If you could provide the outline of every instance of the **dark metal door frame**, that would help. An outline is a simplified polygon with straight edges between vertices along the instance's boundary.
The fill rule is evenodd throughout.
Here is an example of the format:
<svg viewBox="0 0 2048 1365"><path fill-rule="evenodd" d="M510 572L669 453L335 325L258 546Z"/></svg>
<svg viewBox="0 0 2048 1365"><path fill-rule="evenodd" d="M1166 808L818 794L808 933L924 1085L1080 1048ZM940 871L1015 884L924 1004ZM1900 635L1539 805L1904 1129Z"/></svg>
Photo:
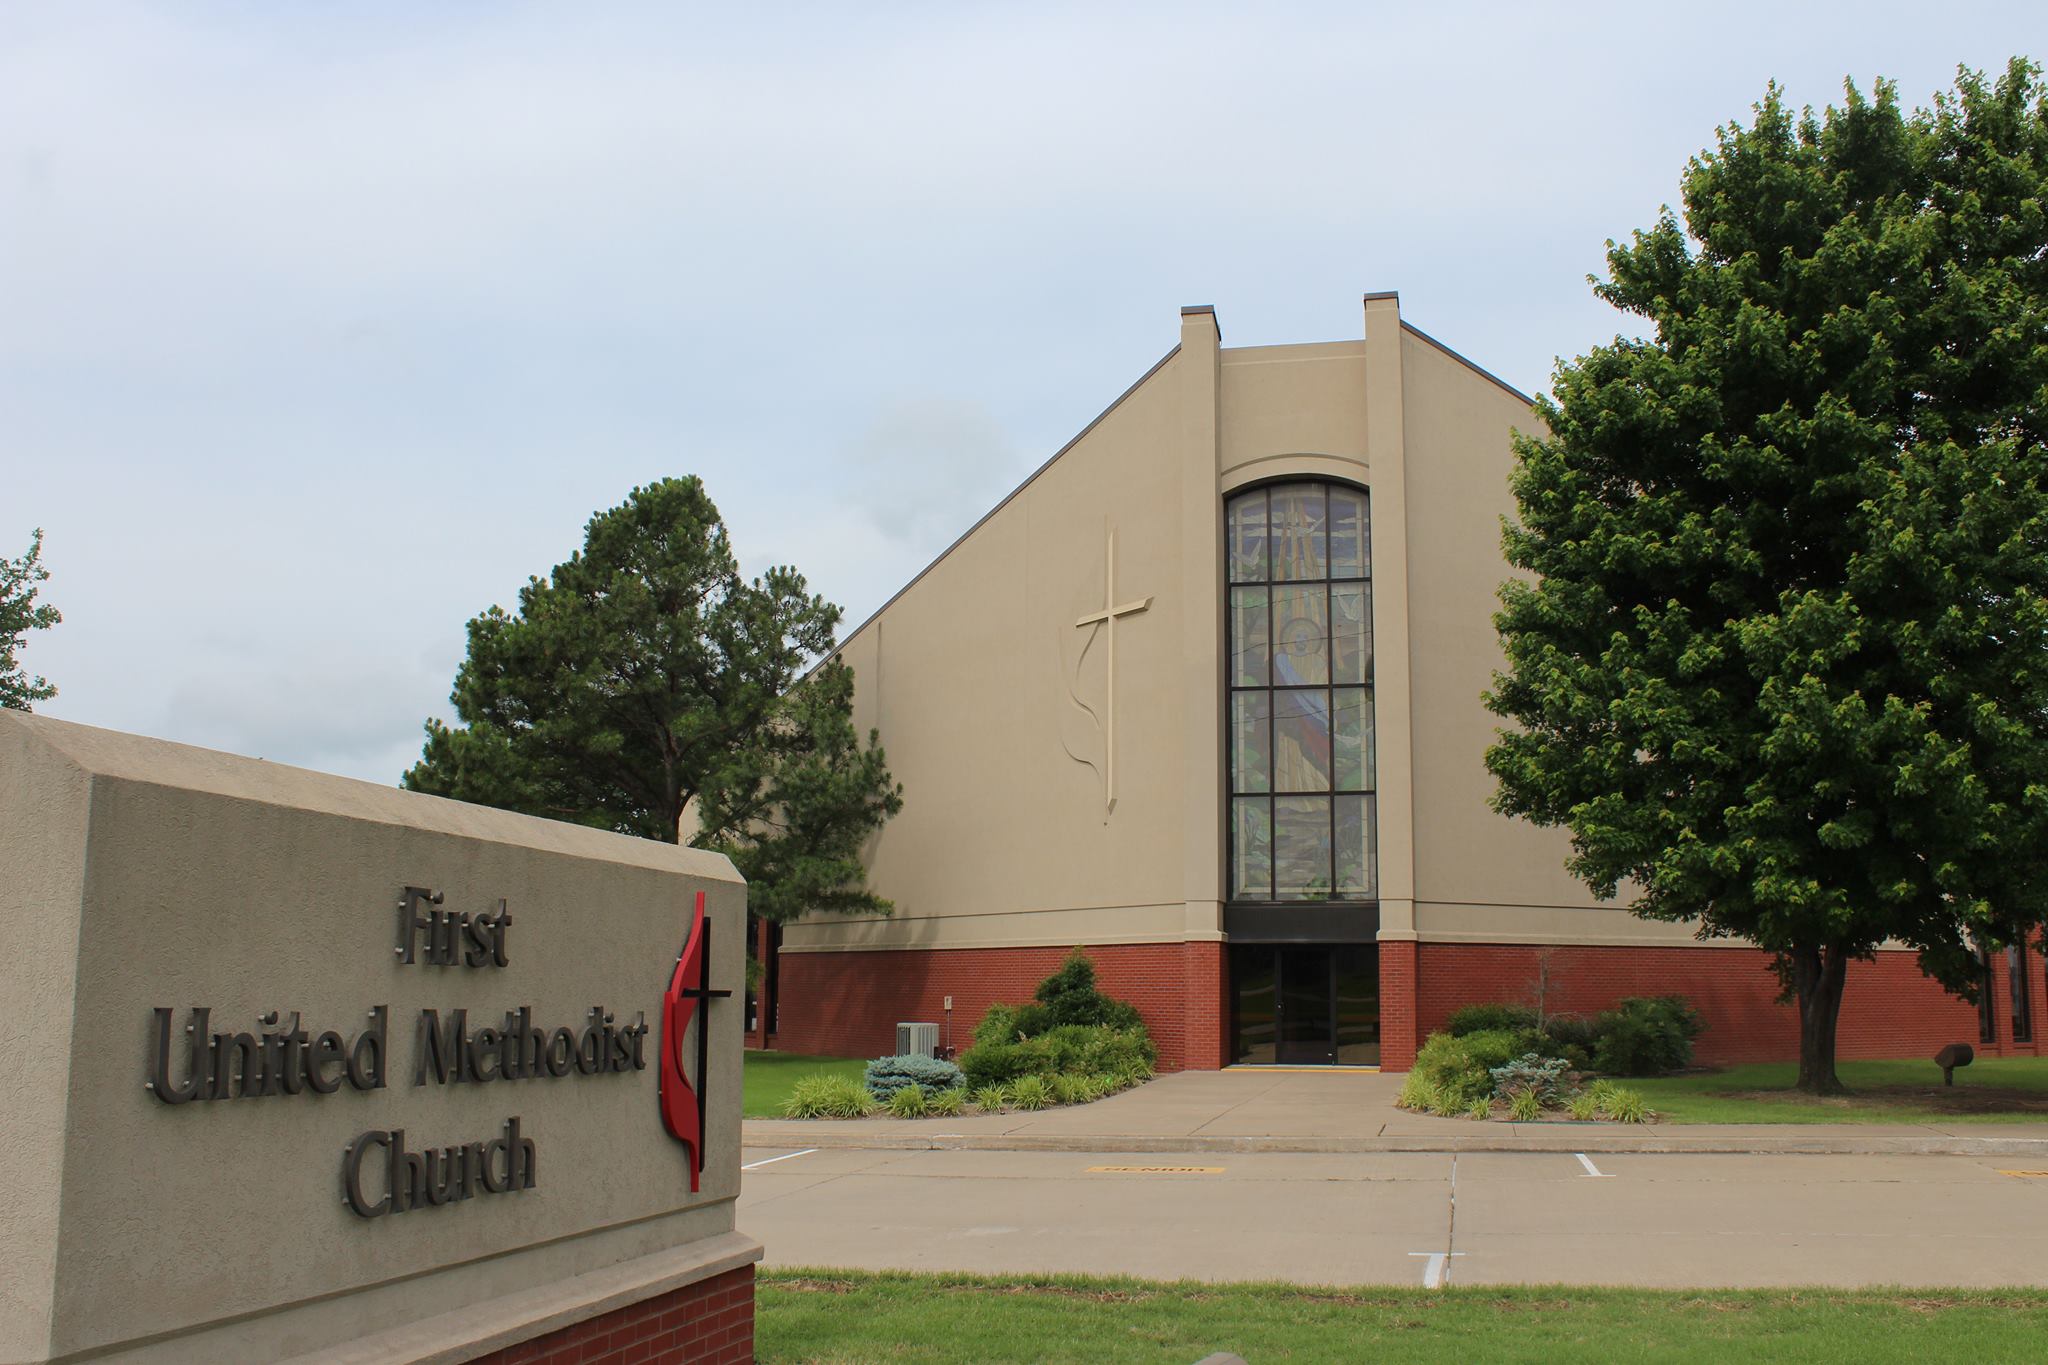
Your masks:
<svg viewBox="0 0 2048 1365"><path fill-rule="evenodd" d="M1328 1065L1337 1061L1337 1005L1335 983L1337 955L1327 947L1275 945L1275 1064ZM1313 961L1320 969L1321 1026L1318 1039L1297 1041L1290 1038L1289 1006L1293 993L1313 994L1316 984L1311 980L1295 982L1290 968L1301 969ZM1297 1022L1315 1024L1313 1017ZM1312 978L1319 973L1310 970L1307 975Z"/></svg>

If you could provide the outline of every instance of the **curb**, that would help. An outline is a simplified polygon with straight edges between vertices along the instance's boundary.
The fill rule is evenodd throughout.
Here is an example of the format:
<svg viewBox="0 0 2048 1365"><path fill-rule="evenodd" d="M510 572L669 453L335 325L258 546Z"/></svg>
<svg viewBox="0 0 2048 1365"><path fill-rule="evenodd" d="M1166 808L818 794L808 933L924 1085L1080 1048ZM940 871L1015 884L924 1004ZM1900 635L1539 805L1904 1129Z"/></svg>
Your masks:
<svg viewBox="0 0 2048 1365"><path fill-rule="evenodd" d="M1859 1139L1848 1135L1807 1138L1779 1135L1688 1137L1678 1134L1620 1132L1575 1126L1570 1133L1367 1137L1199 1136L971 1134L834 1131L829 1121L788 1122L771 1127L747 1123L742 1141L749 1146L789 1146L831 1150L1190 1153L1291 1153L1330 1154L1419 1153L1491 1153L1606 1154L2008 1156L2048 1157L2048 1138L1969 1138L1945 1136Z"/></svg>

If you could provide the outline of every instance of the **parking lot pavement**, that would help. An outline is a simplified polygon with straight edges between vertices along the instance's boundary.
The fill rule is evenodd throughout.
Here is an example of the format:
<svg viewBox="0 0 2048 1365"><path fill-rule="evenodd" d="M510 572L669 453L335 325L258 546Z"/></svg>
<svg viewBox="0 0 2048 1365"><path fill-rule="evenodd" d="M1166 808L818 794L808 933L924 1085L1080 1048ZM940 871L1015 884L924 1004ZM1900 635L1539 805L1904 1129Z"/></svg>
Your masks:
<svg viewBox="0 0 2048 1365"><path fill-rule="evenodd" d="M1716 1288L1785 1285L2048 1285L2048 1162L2039 1176L2005 1174L2024 1162L1947 1156L1802 1156L1522 1153L1224 1154L827 1150L748 1148L738 1225L767 1246L767 1264L1012 1273L1053 1271L1217 1280L1276 1279L1312 1284L1571 1283Z"/></svg>

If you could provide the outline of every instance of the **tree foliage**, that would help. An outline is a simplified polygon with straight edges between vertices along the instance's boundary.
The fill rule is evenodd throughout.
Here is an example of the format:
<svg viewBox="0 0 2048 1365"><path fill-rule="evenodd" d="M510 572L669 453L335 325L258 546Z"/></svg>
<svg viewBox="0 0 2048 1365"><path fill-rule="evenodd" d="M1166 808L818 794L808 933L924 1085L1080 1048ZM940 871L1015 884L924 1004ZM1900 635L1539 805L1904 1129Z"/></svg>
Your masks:
<svg viewBox="0 0 2048 1365"><path fill-rule="evenodd" d="M727 851L750 882L750 910L778 921L808 910L887 912L889 905L866 890L858 849L902 803L873 732L862 742L851 720L852 673L830 653L840 610L808 590L796 570L780 566L749 582L741 577L721 519L699 479L667 479L633 491L625 503L591 518L583 551L522 588L516 614L494 607L468 623L469 651L451 694L461 726L429 720L422 759L402 779L408 788L671 842L682 840ZM828 655L807 677L804 665Z"/></svg>
<svg viewBox="0 0 2048 1365"><path fill-rule="evenodd" d="M41 676L29 674L17 659L30 631L47 629L61 623L61 615L53 605L37 603L40 587L50 576L41 559L43 531L35 529L28 550L18 558L0 557L0 708L30 711L33 703L55 697L58 689Z"/></svg>
<svg viewBox="0 0 2048 1365"><path fill-rule="evenodd" d="M2048 103L2036 68L2017 59L1994 84L1967 70L1931 109L1903 112L1889 82L1818 114L1793 114L1773 85L1747 125L1728 125L1683 176L1683 210L1610 250L1599 297L1652 325L1650 339L1619 339L1559 368L1545 435L1519 437L1506 556L1532 578L1507 584L1497 622L1508 659L1488 705L1514 722L1487 754L1501 810L1572 831L1571 871L1604 897L1628 884L1636 913L1754 942L1774 954L1802 1013L1801 1086L1834 1089L1834 1029L1847 962L1893 938L1918 950L1923 969L1956 992L1974 990L1979 944L2016 941L2048 913Z"/></svg>

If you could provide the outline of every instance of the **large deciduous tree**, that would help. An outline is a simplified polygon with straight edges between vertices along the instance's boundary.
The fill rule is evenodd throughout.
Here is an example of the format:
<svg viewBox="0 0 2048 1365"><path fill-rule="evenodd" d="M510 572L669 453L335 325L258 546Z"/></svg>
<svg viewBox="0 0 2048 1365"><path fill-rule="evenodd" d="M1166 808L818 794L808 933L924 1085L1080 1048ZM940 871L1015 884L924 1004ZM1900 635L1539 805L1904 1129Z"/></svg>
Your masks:
<svg viewBox="0 0 2048 1365"><path fill-rule="evenodd" d="M37 602L40 586L51 576L41 561L43 531L35 529L28 550L18 558L0 557L0 708L29 711L33 703L54 697L58 690L43 677L29 673L17 659L30 631L50 628L61 622L61 615L53 605Z"/></svg>
<svg viewBox="0 0 2048 1365"><path fill-rule="evenodd" d="M1610 250L1599 297L1652 325L1649 339L1619 339L1559 368L1545 434L1519 437L1506 556L1530 577L1504 586L1498 624L1508 661L1488 704L1514 723L1488 752L1500 810L1571 830L1571 871L1604 897L1628 885L1636 914L1748 940L1771 953L1801 1015L1800 1089L1836 1091L1835 1030L1849 962L1892 940L1914 948L1926 973L1965 997L1978 990L1980 951L2022 939L2048 913L2048 104L2037 68L2016 59L1994 84L1966 70L1931 109L1903 112L1889 82L1823 113L1793 114L1773 85L1748 125L1728 125L1684 173L1683 210Z"/></svg>
<svg viewBox="0 0 2048 1365"><path fill-rule="evenodd" d="M636 488L625 503L589 520L584 551L522 588L516 614L494 607L468 623L469 651L451 694L461 726L428 720L423 757L402 779L407 788L657 839L721 848L750 880L750 911L779 921L808 910L886 912L890 906L867 889L858 849L902 804L874 732L863 741L851 721L852 672L830 654L841 610L813 594L794 568L774 568L752 582L741 578L721 519L699 480L691 476Z"/></svg>

